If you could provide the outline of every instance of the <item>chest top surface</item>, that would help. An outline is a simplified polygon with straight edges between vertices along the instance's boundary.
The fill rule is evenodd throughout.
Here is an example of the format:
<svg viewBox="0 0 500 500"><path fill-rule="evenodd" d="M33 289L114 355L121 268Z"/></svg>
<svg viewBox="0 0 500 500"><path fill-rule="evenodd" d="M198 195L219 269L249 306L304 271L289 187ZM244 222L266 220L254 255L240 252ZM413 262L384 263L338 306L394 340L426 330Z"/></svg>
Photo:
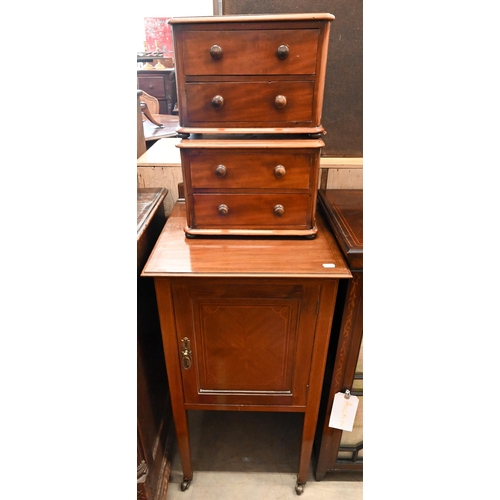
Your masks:
<svg viewBox="0 0 500 500"><path fill-rule="evenodd" d="M327 189L318 191L318 199L327 219L329 224L337 239L351 268L363 269L363 189Z"/></svg>
<svg viewBox="0 0 500 500"><path fill-rule="evenodd" d="M186 210L185 203L180 202L175 205L151 255L142 272L142 276L151 277L202 276L217 277L253 277L348 278L352 276L333 235L320 216L317 221L318 231L314 239L296 238L241 238L237 237L227 238L216 237L186 238L184 230L186 223Z"/></svg>
<svg viewBox="0 0 500 500"><path fill-rule="evenodd" d="M168 24L200 24L227 23L242 22L240 23L263 22L292 21L316 21L320 20L333 21L336 17L329 13L299 13L297 14L272 14L266 15L262 14L256 15L235 15L211 16L176 17L168 20Z"/></svg>

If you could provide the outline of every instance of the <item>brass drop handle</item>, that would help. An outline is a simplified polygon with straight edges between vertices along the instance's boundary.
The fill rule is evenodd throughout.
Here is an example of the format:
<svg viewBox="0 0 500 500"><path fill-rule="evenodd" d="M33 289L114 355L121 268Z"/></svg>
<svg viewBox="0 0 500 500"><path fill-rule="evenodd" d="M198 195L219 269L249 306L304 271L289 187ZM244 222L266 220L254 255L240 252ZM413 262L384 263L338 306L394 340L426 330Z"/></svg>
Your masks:
<svg viewBox="0 0 500 500"><path fill-rule="evenodd" d="M278 47L276 54L279 59L283 60L287 58L289 54L289 47L285 44L283 44Z"/></svg>
<svg viewBox="0 0 500 500"><path fill-rule="evenodd" d="M223 165L218 165L215 170L217 177L222 178L226 176L227 172L227 168Z"/></svg>
<svg viewBox="0 0 500 500"><path fill-rule="evenodd" d="M224 99L222 96L218 95L217 95L212 98L212 106L217 109L219 109L223 107L224 103Z"/></svg>
<svg viewBox="0 0 500 500"><path fill-rule="evenodd" d="M279 217L283 216L285 210L284 209L283 205L279 204L277 204L274 208L274 214Z"/></svg>
<svg viewBox="0 0 500 500"><path fill-rule="evenodd" d="M190 349L190 340L186 337L184 337L181 341L181 352L182 358L181 362L183 367L185 370L189 370L192 364L192 352Z"/></svg>
<svg viewBox="0 0 500 500"><path fill-rule="evenodd" d="M283 178L286 174L286 170L284 166L282 165L277 165L274 170L274 174L276 178Z"/></svg>
<svg viewBox="0 0 500 500"><path fill-rule="evenodd" d="M225 216L229 213L229 209L227 205L223 204L221 204L220 206L219 204L218 211L219 215L224 216Z"/></svg>
<svg viewBox="0 0 500 500"><path fill-rule="evenodd" d="M217 45L213 45L210 49L210 54L213 59L217 60L222 58L223 52L221 47Z"/></svg>
<svg viewBox="0 0 500 500"><path fill-rule="evenodd" d="M285 96L283 95L279 95L275 97L275 104L276 108L281 109L285 107L287 103L287 100Z"/></svg>

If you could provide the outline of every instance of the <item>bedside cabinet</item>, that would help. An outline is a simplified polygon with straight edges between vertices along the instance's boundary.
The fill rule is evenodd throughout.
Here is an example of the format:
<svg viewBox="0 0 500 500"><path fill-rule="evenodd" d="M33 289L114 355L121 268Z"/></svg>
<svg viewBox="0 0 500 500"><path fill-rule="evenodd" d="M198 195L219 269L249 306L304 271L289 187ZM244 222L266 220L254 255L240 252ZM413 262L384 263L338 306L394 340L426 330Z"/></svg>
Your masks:
<svg viewBox="0 0 500 500"><path fill-rule="evenodd" d="M137 70L137 85L138 89L142 90L158 99L159 103L159 114L167 114L172 115L174 107L177 101L176 78L175 69L167 69L163 70Z"/></svg>
<svg viewBox="0 0 500 500"><path fill-rule="evenodd" d="M193 478L187 410L261 411L266 412L299 412L304 414L301 451L298 457L297 494L301 494L307 478L317 420L325 363L339 279L352 277L340 250L322 219L318 217L316 239L185 238L186 205L179 201L174 208L141 275L154 278L177 439L184 478L181 488L185 491Z"/></svg>
<svg viewBox="0 0 500 500"><path fill-rule="evenodd" d="M339 289L336 321L332 331L323 391L315 446L317 458L315 475L317 480L321 480L327 472L343 470L363 471L362 453L363 447L362 409L363 405L362 341L363 331L363 190L328 189L318 191L318 198L321 208L350 268L353 278L349 280L342 280ZM352 432L328 427L330 415L335 394L347 390L359 397L359 404Z"/></svg>

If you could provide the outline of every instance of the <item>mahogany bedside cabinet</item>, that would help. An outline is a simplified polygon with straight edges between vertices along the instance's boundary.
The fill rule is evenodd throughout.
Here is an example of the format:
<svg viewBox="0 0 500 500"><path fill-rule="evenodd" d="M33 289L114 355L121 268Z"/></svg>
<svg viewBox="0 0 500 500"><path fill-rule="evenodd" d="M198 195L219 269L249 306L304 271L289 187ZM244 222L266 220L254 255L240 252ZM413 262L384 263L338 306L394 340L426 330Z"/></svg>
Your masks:
<svg viewBox="0 0 500 500"><path fill-rule="evenodd" d="M153 280L142 278L139 275L166 221L163 205L167 190L163 188L142 188L137 191L137 344L137 500L152 500L165 498L168 485L170 461L169 452L169 430L172 426L172 414L164 358L162 352L162 342Z"/></svg>
<svg viewBox="0 0 500 500"><path fill-rule="evenodd" d="M336 189L318 190L319 204L349 265L353 277L349 280L342 280L339 286L336 314L330 344L315 445L316 465L315 475L317 480L321 480L327 472L340 470L363 471L362 454L362 347L363 325L363 190ZM348 391L360 398L359 404L352 433L329 427L329 420L335 394Z"/></svg>
<svg viewBox="0 0 500 500"><path fill-rule="evenodd" d="M184 230L186 223L186 202L177 202L141 275L154 278L175 427L184 480L180 489L186 490L193 478L187 410L206 410L284 412L300 412L304 414L301 447L295 491L300 495L306 482L317 422L323 377L339 280L352 277L333 235L321 217L317 219L318 230L315 239L273 237L265 238L219 237L187 238Z"/></svg>

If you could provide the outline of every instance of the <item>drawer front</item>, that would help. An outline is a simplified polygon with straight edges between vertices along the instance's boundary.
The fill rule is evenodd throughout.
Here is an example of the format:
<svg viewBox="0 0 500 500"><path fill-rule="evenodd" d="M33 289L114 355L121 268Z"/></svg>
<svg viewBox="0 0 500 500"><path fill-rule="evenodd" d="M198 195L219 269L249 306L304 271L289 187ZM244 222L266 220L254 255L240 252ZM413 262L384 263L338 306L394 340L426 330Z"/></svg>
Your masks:
<svg viewBox="0 0 500 500"><path fill-rule="evenodd" d="M181 52L184 63L184 72L185 76L196 75L314 75L316 71L316 56L318 47L319 29L284 29L282 30L196 31L186 31L183 35L181 43Z"/></svg>
<svg viewBox="0 0 500 500"><path fill-rule="evenodd" d="M191 180L191 185L194 192L206 189L215 189L219 191L224 191L228 189L259 189L264 187L270 190L296 189L308 190L315 178L314 169L319 151L315 150L310 153L304 152L268 152L261 150L247 151L243 150L231 151L214 149L209 151L205 150L201 152L189 154L184 162L187 166L187 174Z"/></svg>
<svg viewBox="0 0 500 500"><path fill-rule="evenodd" d="M244 83L236 82L192 83L186 84L187 120L183 125L217 125L236 126L251 123L257 126L264 126L270 124L278 124L295 126L299 123L308 124L312 123L314 100L314 82L308 81L301 82L295 81L273 81L269 82L258 82Z"/></svg>
<svg viewBox="0 0 500 500"><path fill-rule="evenodd" d="M163 76L139 76L138 81L139 89L142 90L151 95L158 98L165 98L165 88Z"/></svg>
<svg viewBox="0 0 500 500"><path fill-rule="evenodd" d="M233 228L242 228L263 229L274 228L305 229L311 226L311 217L312 203L308 194L259 194L193 194L194 218L194 228ZM281 205L283 213L279 216L280 210Z"/></svg>

